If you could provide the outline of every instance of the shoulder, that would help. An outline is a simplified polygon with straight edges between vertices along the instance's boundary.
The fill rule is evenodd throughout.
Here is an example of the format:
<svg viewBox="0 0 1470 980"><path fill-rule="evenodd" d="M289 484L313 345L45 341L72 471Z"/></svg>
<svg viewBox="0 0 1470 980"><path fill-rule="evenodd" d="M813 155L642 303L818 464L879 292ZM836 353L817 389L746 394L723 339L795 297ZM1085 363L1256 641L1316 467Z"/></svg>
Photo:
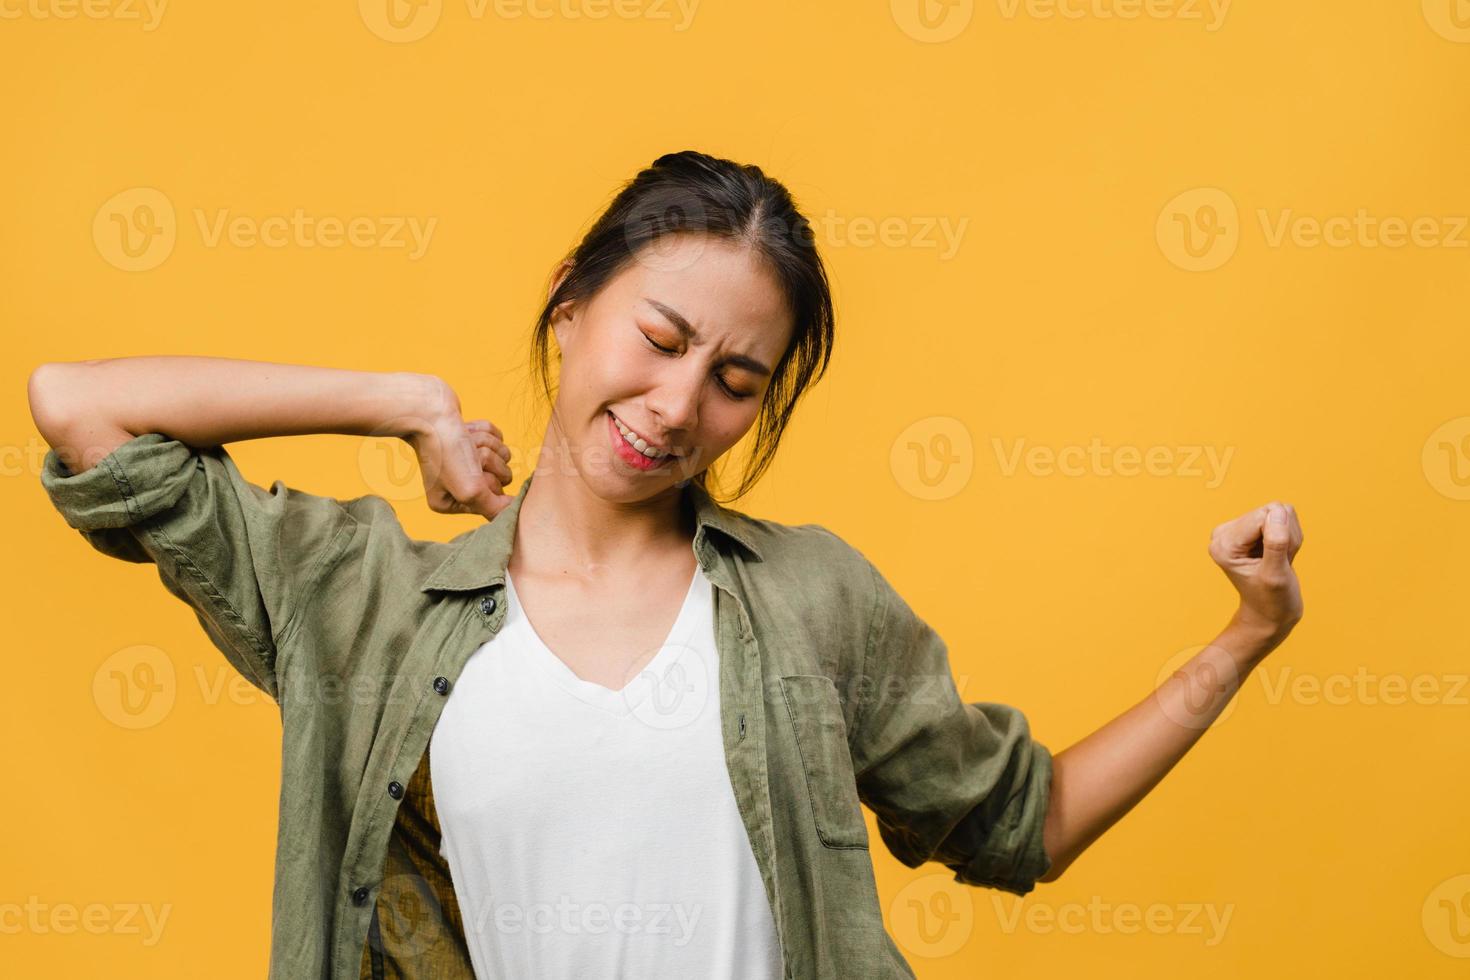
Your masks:
<svg viewBox="0 0 1470 980"><path fill-rule="evenodd" d="M882 583L876 569L859 549L829 528L819 523L793 524L737 513L739 530L760 553L761 561L748 566L750 575L794 594L804 594L839 602L850 612L865 615L870 611Z"/></svg>
<svg viewBox="0 0 1470 980"><path fill-rule="evenodd" d="M439 567L488 531L490 524L479 525L455 535L446 541L412 536L404 525L393 502L379 495L372 494L339 501L351 528L342 570L346 581L360 580L367 576L417 598L420 585Z"/></svg>
<svg viewBox="0 0 1470 980"><path fill-rule="evenodd" d="M755 516L726 508L725 514L733 522L732 529L741 536L748 538L760 553L764 562L774 561L781 565L798 564L814 561L838 562L842 570L867 565L867 560L859 550L835 532L822 524L812 523L792 524Z"/></svg>

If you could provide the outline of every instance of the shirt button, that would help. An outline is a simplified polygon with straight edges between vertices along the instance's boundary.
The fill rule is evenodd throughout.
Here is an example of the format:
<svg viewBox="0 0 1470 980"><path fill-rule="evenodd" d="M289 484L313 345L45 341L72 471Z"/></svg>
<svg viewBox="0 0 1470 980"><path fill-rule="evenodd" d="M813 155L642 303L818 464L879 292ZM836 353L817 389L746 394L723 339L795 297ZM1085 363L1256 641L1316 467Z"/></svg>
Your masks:
<svg viewBox="0 0 1470 980"><path fill-rule="evenodd" d="M433 688L438 694L442 695L446 694L449 688L449 682L447 678L443 676L438 676L433 679Z"/></svg>
<svg viewBox="0 0 1470 980"><path fill-rule="evenodd" d="M485 596L480 601L480 609L482 613L488 616L493 613L496 607L496 599L492 596Z"/></svg>
<svg viewBox="0 0 1470 980"><path fill-rule="evenodd" d="M388 794L394 799L400 799L403 795L403 786L396 780L388 783Z"/></svg>
<svg viewBox="0 0 1470 980"><path fill-rule="evenodd" d="M358 887L352 894L352 899L354 904L360 906L366 903L370 890L366 887Z"/></svg>

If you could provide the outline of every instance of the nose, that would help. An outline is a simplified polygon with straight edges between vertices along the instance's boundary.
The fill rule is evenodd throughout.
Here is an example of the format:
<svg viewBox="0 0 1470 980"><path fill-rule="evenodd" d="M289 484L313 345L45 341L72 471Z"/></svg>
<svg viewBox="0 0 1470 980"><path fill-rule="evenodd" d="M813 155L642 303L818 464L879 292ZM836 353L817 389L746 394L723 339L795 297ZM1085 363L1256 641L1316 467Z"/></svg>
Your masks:
<svg viewBox="0 0 1470 980"><path fill-rule="evenodd" d="M659 376L658 382L645 398L648 408L657 415L664 429L687 432L693 431L697 427L699 403L703 388L703 377L701 368L693 362L694 358L686 358L683 364L671 365L669 370Z"/></svg>

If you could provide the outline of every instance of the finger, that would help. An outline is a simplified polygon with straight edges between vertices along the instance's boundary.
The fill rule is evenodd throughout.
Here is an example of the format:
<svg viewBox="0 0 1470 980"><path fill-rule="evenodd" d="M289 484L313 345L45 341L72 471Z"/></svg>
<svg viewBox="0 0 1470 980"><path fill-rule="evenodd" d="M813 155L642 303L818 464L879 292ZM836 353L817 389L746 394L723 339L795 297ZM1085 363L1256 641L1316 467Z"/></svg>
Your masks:
<svg viewBox="0 0 1470 980"><path fill-rule="evenodd" d="M482 490L486 483L486 475L482 464L481 451L472 438L455 444L453 450L458 462L454 466L445 460L438 478L451 500L463 502Z"/></svg>
<svg viewBox="0 0 1470 980"><path fill-rule="evenodd" d="M485 432L490 434L499 439L503 438L501 431L494 423L487 419L477 419L464 422L466 430L473 432Z"/></svg>
<svg viewBox="0 0 1470 980"><path fill-rule="evenodd" d="M500 488L508 485L512 478L512 472L508 464L497 451L496 446L484 441L479 441L475 449L477 462L480 470L499 482Z"/></svg>
<svg viewBox="0 0 1470 980"><path fill-rule="evenodd" d="M511 450L500 438L488 432L475 432L470 435L472 440L478 446L485 446L490 448L502 459L509 463L511 456Z"/></svg>
<svg viewBox="0 0 1470 980"><path fill-rule="evenodd" d="M512 479L512 472L507 462L491 448L486 447L482 449L483 456L481 462L482 469L497 479L502 488L510 483Z"/></svg>
<svg viewBox="0 0 1470 980"><path fill-rule="evenodd" d="M1252 552L1261 539L1268 506L1262 506L1222 525L1217 531L1222 546L1226 554L1238 557Z"/></svg>
<svg viewBox="0 0 1470 980"><path fill-rule="evenodd" d="M1288 557L1294 559L1304 540L1304 534L1297 514L1292 504L1288 503L1285 506L1290 516L1291 534L1291 542Z"/></svg>
<svg viewBox="0 0 1470 980"><path fill-rule="evenodd" d="M476 447L476 458L482 471L487 472L489 471L492 459L498 458L490 447L481 445Z"/></svg>
<svg viewBox="0 0 1470 980"><path fill-rule="evenodd" d="M1263 530L1263 562L1279 569L1285 569L1290 563L1289 551L1291 543L1291 516L1284 505L1278 502L1273 502L1267 505L1267 515Z"/></svg>
<svg viewBox="0 0 1470 980"><path fill-rule="evenodd" d="M472 454L476 460L476 465L465 471L456 470L452 475L447 473L444 482L444 489L449 500L454 508L453 513L480 513L483 500L487 494L494 495L503 488L497 484L494 476L481 468L477 461L480 453L477 449Z"/></svg>
<svg viewBox="0 0 1470 980"><path fill-rule="evenodd" d="M467 512L477 513L489 520L493 520L497 514L507 506L513 498L508 495L496 492L492 488L486 487L465 502Z"/></svg>
<svg viewBox="0 0 1470 980"><path fill-rule="evenodd" d="M473 453L469 455L472 463L465 467L446 467L440 478L444 487L444 493L454 505L460 505L485 489L487 479L479 466L478 453ZM455 510L450 513L467 513L462 510Z"/></svg>

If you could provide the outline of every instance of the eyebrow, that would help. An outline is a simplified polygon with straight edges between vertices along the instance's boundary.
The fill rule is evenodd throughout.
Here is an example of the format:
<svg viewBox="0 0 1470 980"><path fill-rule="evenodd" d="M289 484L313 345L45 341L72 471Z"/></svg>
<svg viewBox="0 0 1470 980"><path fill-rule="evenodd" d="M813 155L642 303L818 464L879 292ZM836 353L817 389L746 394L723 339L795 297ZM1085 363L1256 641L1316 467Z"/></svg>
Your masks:
<svg viewBox="0 0 1470 980"><path fill-rule="evenodd" d="M679 331L685 340L697 337L697 333L685 317L676 310L650 297L643 297L645 301L668 319ZM768 376L772 373L765 365L751 357L740 354L732 354L725 359L730 363L758 374Z"/></svg>

